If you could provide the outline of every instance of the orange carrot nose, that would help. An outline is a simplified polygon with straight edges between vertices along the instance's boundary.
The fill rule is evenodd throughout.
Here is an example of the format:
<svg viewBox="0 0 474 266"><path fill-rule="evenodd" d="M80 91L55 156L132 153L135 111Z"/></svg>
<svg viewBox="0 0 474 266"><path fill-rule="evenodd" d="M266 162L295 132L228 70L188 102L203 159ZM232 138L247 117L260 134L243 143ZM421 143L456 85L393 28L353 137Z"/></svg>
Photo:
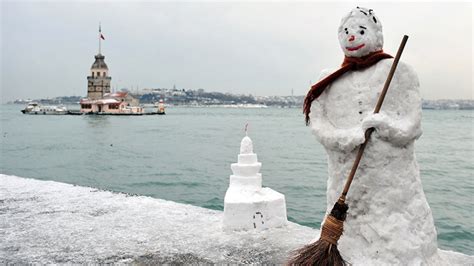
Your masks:
<svg viewBox="0 0 474 266"><path fill-rule="evenodd" d="M355 36L353 35L351 35L348 40L349 41L354 41L355 40Z"/></svg>

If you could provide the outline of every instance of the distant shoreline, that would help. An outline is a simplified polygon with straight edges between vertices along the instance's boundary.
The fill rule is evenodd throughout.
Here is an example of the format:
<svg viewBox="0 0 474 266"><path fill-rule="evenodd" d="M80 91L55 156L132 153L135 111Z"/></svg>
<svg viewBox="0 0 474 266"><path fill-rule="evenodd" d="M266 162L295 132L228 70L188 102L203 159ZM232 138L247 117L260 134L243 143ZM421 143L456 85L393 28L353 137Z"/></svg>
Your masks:
<svg viewBox="0 0 474 266"><path fill-rule="evenodd" d="M140 91L133 92L128 90L120 90L130 93L134 98L139 99L140 104L146 106L148 103L152 105L161 100L163 100L167 106L172 107L178 106L189 107L210 107L214 108L218 107L225 108L265 108L269 107L286 108L302 108L305 95L271 96L259 96L218 92L208 92L203 89L194 90L192 89L163 89L144 89ZM422 99L422 109L445 110L474 110L474 99L444 99L434 100ZM8 102L25 105L32 101L37 102L42 105L78 105L83 96L61 96L57 97L42 99L19 99Z"/></svg>
<svg viewBox="0 0 474 266"><path fill-rule="evenodd" d="M222 108L245 109L297 109L302 108L302 106L290 105L272 105L250 104L216 104L212 105L200 104L166 104L167 108ZM429 105L425 106L425 103L422 107L422 110L451 110L470 111L474 110L474 102L472 106L460 106L462 107L454 106L449 106L441 105L435 106ZM47 103L43 105L57 105L76 106L80 107L78 103L69 103ZM23 106L28 103L20 103L8 102L1 105L16 105ZM153 104L146 103L140 104L146 108L156 108Z"/></svg>

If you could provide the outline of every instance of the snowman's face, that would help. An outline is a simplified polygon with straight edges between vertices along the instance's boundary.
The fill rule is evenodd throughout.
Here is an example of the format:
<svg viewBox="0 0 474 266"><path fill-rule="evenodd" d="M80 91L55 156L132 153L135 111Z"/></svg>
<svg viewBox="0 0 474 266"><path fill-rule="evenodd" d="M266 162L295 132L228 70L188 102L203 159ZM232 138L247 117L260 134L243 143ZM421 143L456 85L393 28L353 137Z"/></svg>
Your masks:
<svg viewBox="0 0 474 266"><path fill-rule="evenodd" d="M369 54L369 53L381 50L383 46L383 38L381 26L379 21L370 15L358 14L359 10L355 10L356 14L355 16L350 15L342 20L342 22L338 30L338 35L340 44L346 56L351 57L361 57Z"/></svg>

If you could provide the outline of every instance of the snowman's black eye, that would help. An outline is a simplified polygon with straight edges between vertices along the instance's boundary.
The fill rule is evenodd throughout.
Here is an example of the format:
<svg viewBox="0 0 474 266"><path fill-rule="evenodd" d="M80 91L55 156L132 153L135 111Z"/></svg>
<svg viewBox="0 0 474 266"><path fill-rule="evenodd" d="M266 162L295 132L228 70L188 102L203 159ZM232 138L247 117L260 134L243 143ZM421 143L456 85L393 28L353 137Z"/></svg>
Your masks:
<svg viewBox="0 0 474 266"><path fill-rule="evenodd" d="M364 35L365 31L364 33L364 30L361 30L360 33L362 35Z"/></svg>

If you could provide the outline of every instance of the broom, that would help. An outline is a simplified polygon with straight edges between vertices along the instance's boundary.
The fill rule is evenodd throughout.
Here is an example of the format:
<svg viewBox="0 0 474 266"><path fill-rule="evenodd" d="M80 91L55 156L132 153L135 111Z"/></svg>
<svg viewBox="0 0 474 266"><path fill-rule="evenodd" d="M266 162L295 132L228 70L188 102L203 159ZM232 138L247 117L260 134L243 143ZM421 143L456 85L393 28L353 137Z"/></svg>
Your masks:
<svg viewBox="0 0 474 266"><path fill-rule="evenodd" d="M338 200L335 204L330 213L326 218L322 226L320 239L313 243L307 245L293 252L286 265L307 265L330 266L344 266L346 263L340 254L337 248L337 242L343 232L343 224L346 218L348 206L345 202L346 197L363 154L371 135L375 129L371 127L365 131L365 141L360 146L354 162L342 193ZM391 81L408 38L405 34L392 65L388 76L375 108L374 113L379 113L381 107Z"/></svg>

